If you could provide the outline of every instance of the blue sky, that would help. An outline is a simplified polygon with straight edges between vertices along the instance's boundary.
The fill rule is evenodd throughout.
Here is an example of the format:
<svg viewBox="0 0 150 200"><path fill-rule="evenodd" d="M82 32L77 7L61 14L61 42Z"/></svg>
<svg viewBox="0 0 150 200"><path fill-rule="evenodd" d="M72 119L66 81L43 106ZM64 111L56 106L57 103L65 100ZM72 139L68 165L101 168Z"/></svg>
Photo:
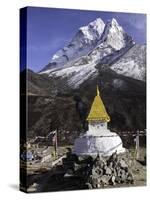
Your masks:
<svg viewBox="0 0 150 200"><path fill-rule="evenodd" d="M132 36L137 43L146 43L146 15L142 14L124 13L111 12L91 11L75 10L63 9L47 8L29 7L27 11L27 66L34 71L38 71L42 69L50 60L54 53L62 47L69 42L76 33L80 27L85 25L99 17L105 22L111 18L115 18L128 34Z"/></svg>

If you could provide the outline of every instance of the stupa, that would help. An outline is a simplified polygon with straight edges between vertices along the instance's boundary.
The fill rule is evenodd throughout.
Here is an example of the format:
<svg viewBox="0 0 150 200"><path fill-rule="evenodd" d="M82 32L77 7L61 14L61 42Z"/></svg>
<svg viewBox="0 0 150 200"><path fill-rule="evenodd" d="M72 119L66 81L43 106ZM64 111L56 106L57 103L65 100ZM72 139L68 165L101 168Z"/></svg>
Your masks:
<svg viewBox="0 0 150 200"><path fill-rule="evenodd" d="M110 120L110 118L106 110L102 100L100 96L99 90L97 85L97 94L95 97L90 110L89 114L87 118L88 124L88 131L75 140L73 151L76 155L96 155L98 154L104 156L109 156L113 153L115 152L118 154L123 153L125 152L125 148L123 148L122 140L121 139L117 133L113 132L112 132L107 128L107 124Z"/></svg>

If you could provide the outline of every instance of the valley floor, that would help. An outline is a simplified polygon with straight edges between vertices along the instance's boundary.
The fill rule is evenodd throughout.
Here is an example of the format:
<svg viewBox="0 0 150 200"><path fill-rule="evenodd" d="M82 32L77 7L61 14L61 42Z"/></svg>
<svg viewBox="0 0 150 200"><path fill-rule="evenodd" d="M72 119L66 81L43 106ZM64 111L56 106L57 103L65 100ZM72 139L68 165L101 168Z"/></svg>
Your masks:
<svg viewBox="0 0 150 200"><path fill-rule="evenodd" d="M28 176L27 174L28 185L27 192L40 192L57 191L78 190L84 189L88 189L88 188L82 185L82 179L83 178L74 176L75 177L68 177L64 178L64 173L60 166L60 171L59 168L55 171L55 167L52 166L52 163L47 163L44 168L41 168L41 165L29 165L28 170L27 168ZM139 161L135 160L135 153L134 149L130 149L129 151L130 153L130 157L128 165L129 165L134 177L134 184L116 184L115 186L111 186L111 185L103 187L104 188L113 188L128 187L141 186L145 186L146 184L146 165L145 161L146 149L144 148L140 148L140 154ZM61 151L62 149L64 153L65 151L65 147L61 147ZM61 166L61 161L57 166L58 168L59 164ZM24 190L23 187L22 190Z"/></svg>

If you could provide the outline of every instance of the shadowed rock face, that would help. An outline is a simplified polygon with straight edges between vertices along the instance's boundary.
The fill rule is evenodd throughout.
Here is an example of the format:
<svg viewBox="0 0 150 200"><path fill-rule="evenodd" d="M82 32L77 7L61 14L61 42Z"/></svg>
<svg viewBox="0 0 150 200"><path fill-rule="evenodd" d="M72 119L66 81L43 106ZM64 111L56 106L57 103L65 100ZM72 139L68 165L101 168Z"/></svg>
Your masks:
<svg viewBox="0 0 150 200"><path fill-rule="evenodd" d="M29 71L28 72L30 79L27 80L29 85L28 90L28 109L29 115L28 126L28 137L32 137L38 135L46 135L52 130L58 129L60 133L58 137L59 137L59 142L63 144L69 143L73 143L74 139L83 131L83 123L85 120L90 109L94 97L96 93L96 85L99 85L101 97L111 118L109 125L109 129L117 131L121 130L135 130L140 129L142 130L146 128L146 87L145 82L140 81L130 78L119 75L115 73L112 70L108 69L106 70L101 70L98 76L93 79L90 79L82 84L79 89L72 89L68 87L66 83L66 79L62 80L56 79L55 78L48 82L45 76L43 80L43 75L38 75L38 79L36 73ZM81 113L77 105L77 101L74 96L78 96L85 106L86 105L85 113ZM36 90L33 90L32 84L36 86ZM99 66L96 67L99 69Z"/></svg>

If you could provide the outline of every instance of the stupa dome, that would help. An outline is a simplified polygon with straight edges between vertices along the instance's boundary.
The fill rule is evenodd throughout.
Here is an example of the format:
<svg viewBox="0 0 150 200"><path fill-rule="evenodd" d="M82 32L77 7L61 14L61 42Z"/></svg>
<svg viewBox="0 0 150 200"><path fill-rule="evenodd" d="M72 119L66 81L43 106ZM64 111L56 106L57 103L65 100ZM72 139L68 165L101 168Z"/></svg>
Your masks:
<svg viewBox="0 0 150 200"><path fill-rule="evenodd" d="M73 152L78 155L96 155L98 154L104 156L110 156L112 153L117 152L117 154L126 152L125 151L125 147L124 149L123 146L122 141L118 134L107 129L107 124L110 120L110 118L106 110L102 100L100 96L100 92L97 86L97 95L96 95L92 104L91 109L87 118L89 130L83 135L82 135L76 139L74 145Z"/></svg>

